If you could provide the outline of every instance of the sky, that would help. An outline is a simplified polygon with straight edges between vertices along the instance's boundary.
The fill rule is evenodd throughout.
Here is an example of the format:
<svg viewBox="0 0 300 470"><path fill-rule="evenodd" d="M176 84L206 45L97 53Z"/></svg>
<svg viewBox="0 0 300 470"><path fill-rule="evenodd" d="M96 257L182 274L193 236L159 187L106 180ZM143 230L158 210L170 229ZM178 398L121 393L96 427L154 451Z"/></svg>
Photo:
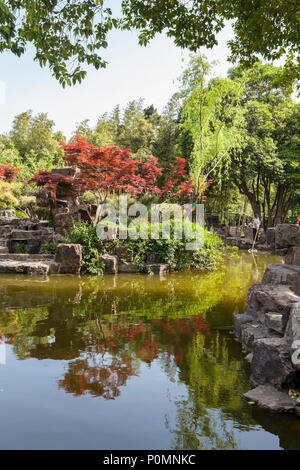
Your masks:
<svg viewBox="0 0 300 470"><path fill-rule="evenodd" d="M112 31L109 37L109 44L103 55L108 62L107 68L98 70L88 66L88 74L82 84L63 89L53 76L48 68L40 68L39 64L33 60L34 52L30 46L22 57L18 58L11 53L5 52L0 55L0 133L6 133L10 131L14 116L27 110L32 110L34 114L42 112L48 113L48 117L55 122L55 130L61 130L67 138L71 136L77 123L89 118L91 126L95 125L99 116L105 112L110 112L116 104L120 104L122 108L131 100L145 98L145 106L152 104L160 111L162 110L173 93L179 89L177 80L188 60L189 52L176 47L171 39L162 34L158 36L146 47L139 46L136 32ZM229 25L218 35L219 45L211 50L201 49L201 52L206 54L209 60L217 61L216 71L218 75L225 76L228 68L232 65L227 62L229 52L226 43L232 36L232 30Z"/></svg>

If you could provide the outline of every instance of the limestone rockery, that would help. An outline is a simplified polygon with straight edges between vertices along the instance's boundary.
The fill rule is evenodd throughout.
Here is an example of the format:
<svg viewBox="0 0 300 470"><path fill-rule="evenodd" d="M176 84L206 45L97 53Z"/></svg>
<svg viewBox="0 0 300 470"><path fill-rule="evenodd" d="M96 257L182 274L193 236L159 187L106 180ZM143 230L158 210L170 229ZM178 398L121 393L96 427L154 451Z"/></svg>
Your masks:
<svg viewBox="0 0 300 470"><path fill-rule="evenodd" d="M282 238L282 230L280 226L278 238L282 244L289 244L288 253L285 259L285 264L274 264L267 267L261 283L254 283L248 292L246 312L234 316L234 333L242 343L244 348L248 353L245 359L250 362L251 372L250 382L255 388L244 395L245 399L252 404L277 412L281 411L293 413L300 417L300 246L291 247L292 239L297 241L300 234L300 227L290 226L290 238L285 227L286 242Z"/></svg>
<svg viewBox="0 0 300 470"><path fill-rule="evenodd" d="M44 254L40 253L43 243L57 242L57 237L53 228L49 226L47 221L43 221L36 219L18 218L12 213L7 214L5 210L3 215L0 214L0 274L22 274L37 275L60 274L78 274L80 271L82 258L81 245L61 244L57 245L56 255Z"/></svg>

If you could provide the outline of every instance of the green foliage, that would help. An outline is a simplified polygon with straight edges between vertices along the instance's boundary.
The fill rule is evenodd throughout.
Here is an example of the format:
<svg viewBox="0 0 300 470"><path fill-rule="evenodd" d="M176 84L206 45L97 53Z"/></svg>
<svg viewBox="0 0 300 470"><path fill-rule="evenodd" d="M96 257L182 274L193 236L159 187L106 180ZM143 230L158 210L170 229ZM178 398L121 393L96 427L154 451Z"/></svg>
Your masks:
<svg viewBox="0 0 300 470"><path fill-rule="evenodd" d="M5 209L11 209L17 207L17 206L19 202L19 196L22 189L22 185L20 183L12 182L14 183L9 183L1 180L0 183L0 208Z"/></svg>
<svg viewBox="0 0 300 470"><path fill-rule="evenodd" d="M235 80L215 78L209 80L211 66L206 59L200 55L193 55L189 64L182 77L182 94L184 101L182 113L182 126L186 133L191 136L193 143L191 158L191 175L194 182L195 194L201 194L203 184L207 181L208 176L222 163L229 160L231 149L239 145L239 130L244 117L241 111L237 106L244 86L244 79Z"/></svg>
<svg viewBox="0 0 300 470"><path fill-rule="evenodd" d="M157 262L170 265L171 269L178 270L192 267L204 269L215 269L217 265L222 259L222 251L221 247L222 243L218 237L204 228L204 243L202 248L196 251L188 250L186 246L189 241L186 237L184 231L182 239L176 239L174 235L174 223L171 219L170 227L171 229L171 235L170 239L162 239L164 238L154 239L150 238L150 234L154 227L150 223L147 228L141 224L137 226L140 232L148 228L149 234L149 239L144 240L140 239L135 240L129 237L126 241L120 240L118 243L127 247L133 254L133 262L143 269L147 262L147 257L150 255L155 256ZM202 228L193 223L190 229L195 233L196 230L203 230ZM157 227L161 233L166 223L159 223Z"/></svg>
<svg viewBox="0 0 300 470"><path fill-rule="evenodd" d="M286 63L282 80L291 80L299 75L299 13L296 0L280 0L272 1L264 0L249 2L245 5L245 0L212 0L184 2L177 0L167 0L163 2L148 0L123 0L124 25L127 29L136 28L139 32L139 43L146 46L156 34L165 30L168 36L173 38L176 45L183 48L188 48L195 53L200 47L213 48L217 43L216 35L224 28L226 20L233 24L234 37L229 43L232 62L237 60L247 65L254 62L260 55L266 60L274 60L286 55Z"/></svg>
<svg viewBox="0 0 300 470"><path fill-rule="evenodd" d="M55 254L56 252L57 247L58 243L50 242L46 242L48 243L44 243L41 248L42 252L42 253L47 254Z"/></svg>
<svg viewBox="0 0 300 470"><path fill-rule="evenodd" d="M19 242L17 246L17 253L21 254L25 254L26 252L25 246L25 242Z"/></svg>
<svg viewBox="0 0 300 470"><path fill-rule="evenodd" d="M19 57L25 52L27 44L32 44L35 50L35 60L43 67L48 66L55 77L63 86L81 83L87 73L85 66L92 65L97 69L105 67L107 62L99 55L108 45L107 36L112 29L116 28L139 31L139 44L146 45L157 34L165 30L167 35L173 38L176 45L195 52L201 47L211 48L217 44L217 35L224 27L227 21L233 23L234 39L228 42L232 53L231 60L239 60L248 65L260 55L267 60L274 60L286 55L285 80L289 80L299 75L299 13L296 0L285 0L248 2L246 9L244 0L212 0L183 2L179 0L125 0L121 1L121 19L117 18L102 0L72 0L52 1L0 0L0 52L8 50Z"/></svg>

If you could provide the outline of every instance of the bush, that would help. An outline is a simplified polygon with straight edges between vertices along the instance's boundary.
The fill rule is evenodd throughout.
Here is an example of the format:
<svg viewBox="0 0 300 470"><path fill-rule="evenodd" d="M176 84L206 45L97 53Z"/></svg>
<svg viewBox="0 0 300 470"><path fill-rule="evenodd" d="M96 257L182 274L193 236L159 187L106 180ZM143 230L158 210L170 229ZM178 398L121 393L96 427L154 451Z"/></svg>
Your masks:
<svg viewBox="0 0 300 470"><path fill-rule="evenodd" d="M159 263L169 264L171 269L178 270L192 267L211 270L216 268L218 263L223 259L223 252L221 239L206 229L204 229L204 244L202 248L196 251L186 250L186 244L190 241L185 237L183 229L183 238L179 239L174 239L174 222L171 220L171 239L163 239L161 238L157 240L149 238L148 240L133 240L129 238L126 241L118 240L117 244L125 245L133 252L133 262L143 268L147 262L147 256L153 253ZM191 230L196 231L196 223L191 223ZM163 222L159 224L160 234L163 227ZM149 233L152 227L149 226ZM140 230L144 229L140 225ZM203 230L200 226L198 230Z"/></svg>
<svg viewBox="0 0 300 470"><path fill-rule="evenodd" d="M42 253L47 254L55 254L56 252L57 247L58 243L50 242L46 242L48 243L44 243L41 248Z"/></svg>
<svg viewBox="0 0 300 470"><path fill-rule="evenodd" d="M191 251L186 249L186 243L188 242L183 233L183 238L178 240L173 238L174 224L171 220L171 239L163 239L161 238L157 240L149 238L148 240L139 239L135 240L130 238L126 240L121 240L117 239L112 241L106 240L102 241L97 237L96 228L86 222L74 223L71 233L65 233L66 242L71 243L82 244L83 258L82 273L95 274L102 274L104 269L104 264L100 259L103 253L115 254L117 246L126 246L133 254L133 263L137 265L142 269L146 266L148 255L154 254L157 262L170 265L171 269L178 270L188 268L193 268L213 270L223 258L224 252L222 245L222 241L215 235L206 229L204 229L204 244L202 248L197 251ZM141 224L137 230L146 230L146 226ZM193 232L197 228L194 222L192 225ZM158 228L161 230L164 224L160 223ZM149 224L149 233L151 230L151 225Z"/></svg>
<svg viewBox="0 0 300 470"><path fill-rule="evenodd" d="M96 233L96 227L94 227L87 222L80 222L73 225L71 231L65 233L66 242L70 243L79 244L82 246L82 253L83 257L82 266L81 272L95 275L102 274L104 270L104 263L101 262L101 256L103 252L103 243L98 237Z"/></svg>

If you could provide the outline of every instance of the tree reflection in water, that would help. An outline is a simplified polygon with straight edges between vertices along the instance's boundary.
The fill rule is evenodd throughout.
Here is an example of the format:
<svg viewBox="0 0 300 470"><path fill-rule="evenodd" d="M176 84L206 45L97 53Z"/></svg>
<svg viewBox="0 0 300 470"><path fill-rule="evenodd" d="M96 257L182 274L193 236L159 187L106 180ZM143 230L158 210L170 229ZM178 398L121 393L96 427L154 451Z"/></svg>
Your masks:
<svg viewBox="0 0 300 470"><path fill-rule="evenodd" d="M165 425L173 437L172 447L176 449L225 448L239 447L235 430L252 430L257 422L252 416L252 411L240 399L243 392L249 388L247 367L243 362L240 346L230 333L233 313L244 310L246 292L252 280L253 258L246 253L240 260L233 260L216 272L210 273L191 272L171 274L163 278L142 276L107 276L103 278L52 277L48 282L37 281L29 283L23 278L4 277L0 289L0 334L12 348L17 358L23 360L28 358L61 360L67 361L65 373L57 381L59 389L75 396L86 395L112 401L120 396L131 378L142 377L143 366L157 364L172 383L179 386L170 395L170 399L176 408L176 416L165 415ZM270 258L262 256L256 261L261 276Z"/></svg>

